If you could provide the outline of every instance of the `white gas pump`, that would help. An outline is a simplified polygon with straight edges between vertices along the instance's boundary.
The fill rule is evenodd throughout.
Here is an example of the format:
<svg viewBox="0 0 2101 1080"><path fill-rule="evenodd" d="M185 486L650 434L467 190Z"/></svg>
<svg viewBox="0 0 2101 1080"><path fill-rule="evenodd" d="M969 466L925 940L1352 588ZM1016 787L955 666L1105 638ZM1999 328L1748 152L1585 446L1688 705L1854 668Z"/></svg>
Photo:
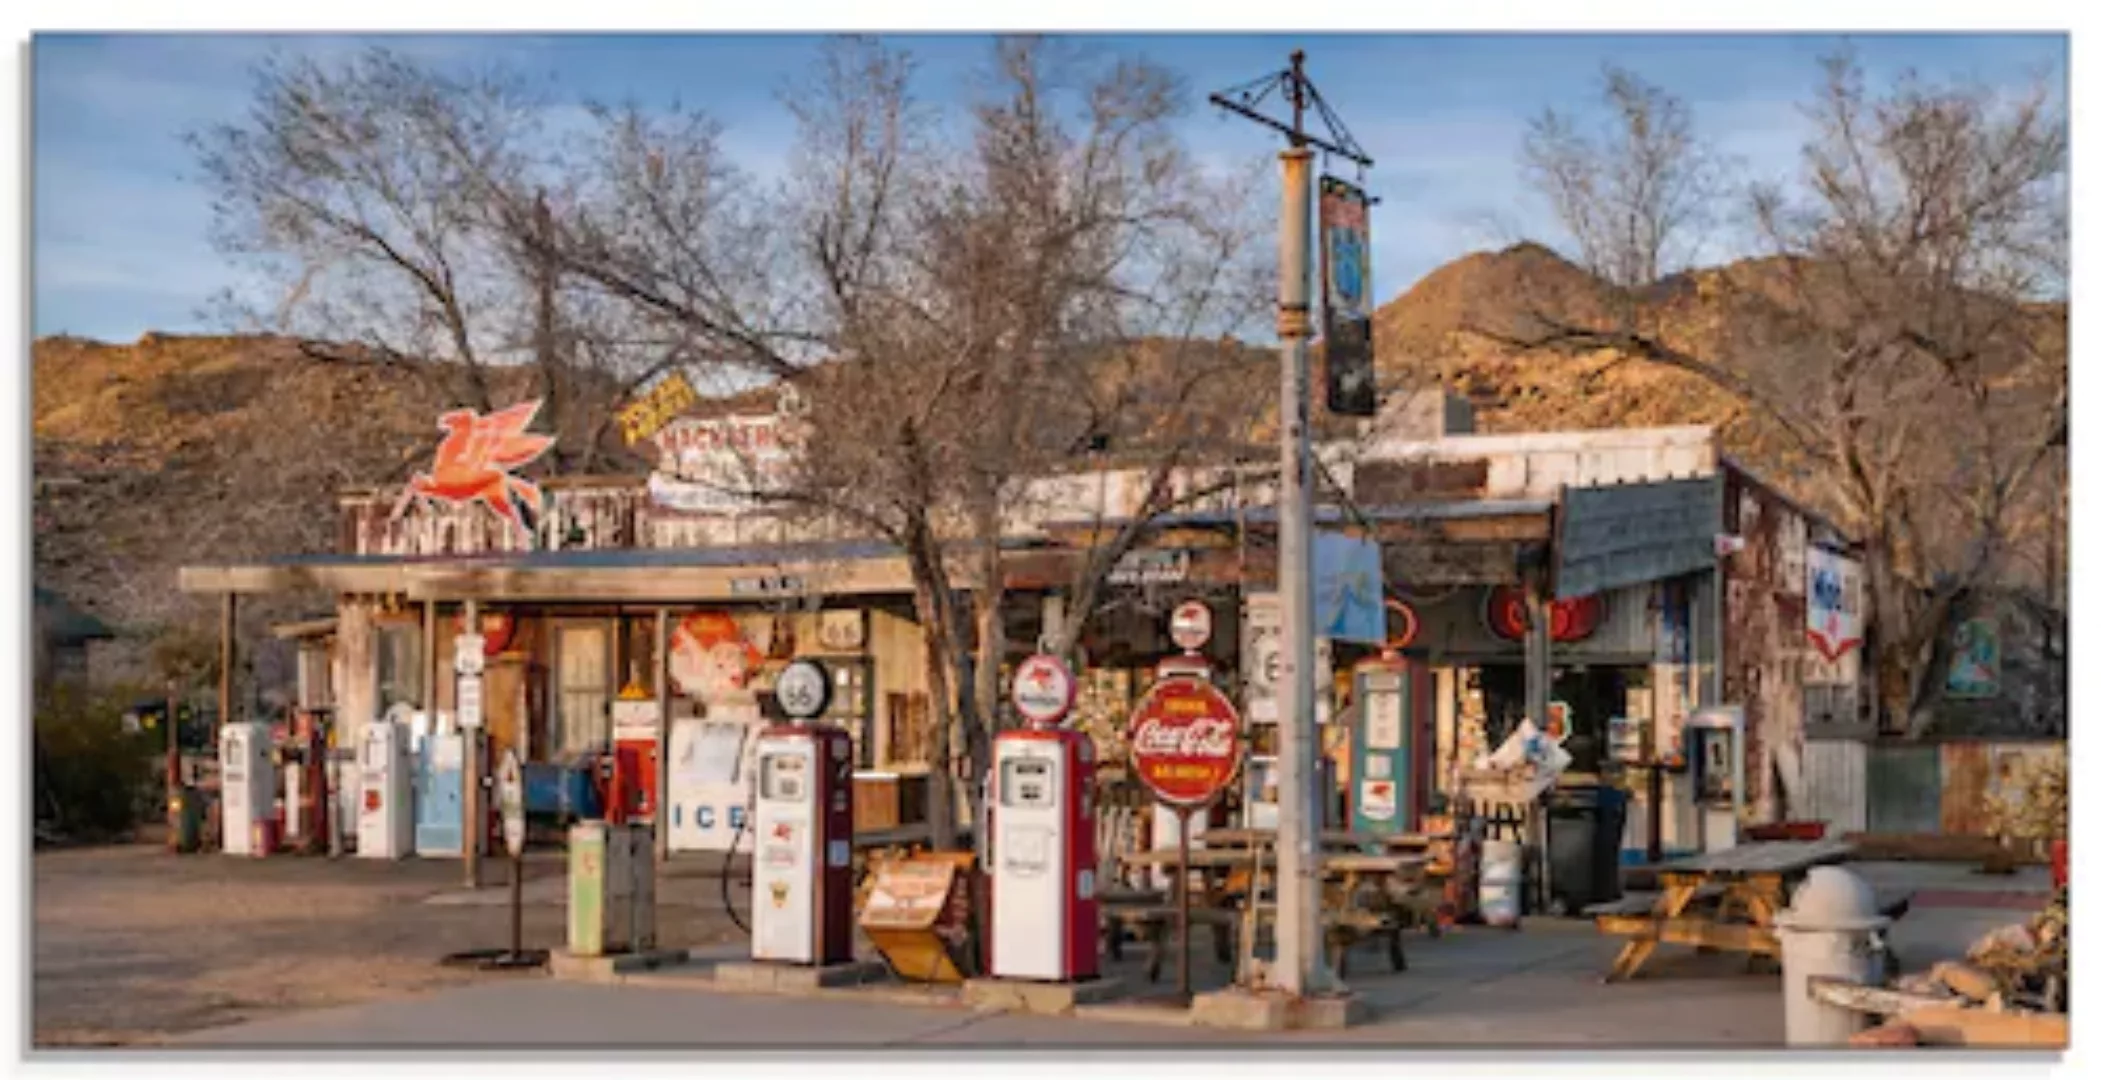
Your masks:
<svg viewBox="0 0 2101 1080"><path fill-rule="evenodd" d="M365 726L358 747L357 856L364 858L398 859L413 854L414 820L411 799L411 771L407 730L390 719L383 718Z"/></svg>
<svg viewBox="0 0 2101 1080"><path fill-rule="evenodd" d="M267 855L258 835L260 826L274 817L277 784L276 771L271 760L268 727L258 723L236 722L223 726L220 739L220 761L222 852L233 855Z"/></svg>
<svg viewBox="0 0 2101 1080"><path fill-rule="evenodd" d="M823 713L830 695L830 678L820 665L799 660L783 671L775 683L782 709L800 722L766 729L756 742L757 789L754 813L752 959L818 966L845 963L852 960L852 749L850 736L841 729L806 722Z"/></svg>
<svg viewBox="0 0 2101 1080"><path fill-rule="evenodd" d="M994 740L991 803L993 877L989 971L994 977L1065 982L1097 977L1099 914L1095 885L1094 824L1089 806L1093 767L1092 738L1077 731L1036 729L1003 732Z"/></svg>

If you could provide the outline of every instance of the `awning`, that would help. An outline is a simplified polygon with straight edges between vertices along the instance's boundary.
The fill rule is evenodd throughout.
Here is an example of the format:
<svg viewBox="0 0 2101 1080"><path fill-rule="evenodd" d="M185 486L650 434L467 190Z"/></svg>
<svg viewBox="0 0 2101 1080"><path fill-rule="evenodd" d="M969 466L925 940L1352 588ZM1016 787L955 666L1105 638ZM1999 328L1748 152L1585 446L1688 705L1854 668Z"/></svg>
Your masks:
<svg viewBox="0 0 2101 1080"><path fill-rule="evenodd" d="M909 565L899 549L881 541L838 542L679 548L638 548L519 552L443 557L352 556L291 556L253 564L183 567L178 574L178 589L190 593L263 593L308 590L338 593L399 595L411 600L464 600L564 602L674 602L764 601L799 596L904 594L913 589Z"/></svg>

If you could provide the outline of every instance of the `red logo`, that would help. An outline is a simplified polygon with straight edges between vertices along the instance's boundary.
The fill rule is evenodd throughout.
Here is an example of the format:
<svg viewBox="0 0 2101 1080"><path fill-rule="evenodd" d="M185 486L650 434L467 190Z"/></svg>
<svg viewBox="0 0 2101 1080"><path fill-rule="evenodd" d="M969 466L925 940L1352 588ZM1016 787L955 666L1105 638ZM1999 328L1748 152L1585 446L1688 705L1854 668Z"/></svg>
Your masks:
<svg viewBox="0 0 2101 1080"><path fill-rule="evenodd" d="M1076 697L1077 683L1069 668L1057 658L1044 654L1035 654L1023 661L1015 671L1011 696L1012 703L1019 714L1032 724L1046 725L1058 723L1070 712Z"/></svg>
<svg viewBox="0 0 2101 1080"><path fill-rule="evenodd" d="M1596 632L1604 617L1604 605L1601 596L1592 596L1554 601L1549 605L1549 631L1551 639L1558 642L1570 642L1586 639ZM1522 641L1529 624L1524 594L1520 589L1506 586L1493 589L1489 595L1485 620L1491 631L1505 640Z"/></svg>
<svg viewBox="0 0 2101 1080"><path fill-rule="evenodd" d="M1213 801L1233 779L1240 761L1240 718L1230 701L1209 682L1177 675L1157 682L1134 712L1128 735L1134 771L1157 800L1174 805L1201 806Z"/></svg>
<svg viewBox="0 0 2101 1080"><path fill-rule="evenodd" d="M526 430L542 404L537 399L483 416L468 408L441 414L438 429L447 433L438 446L431 471L414 473L396 513L412 500L434 500L454 505L478 502L486 506L516 532L528 538L543 506L539 487L513 472L541 456L555 441L552 436L527 434Z"/></svg>

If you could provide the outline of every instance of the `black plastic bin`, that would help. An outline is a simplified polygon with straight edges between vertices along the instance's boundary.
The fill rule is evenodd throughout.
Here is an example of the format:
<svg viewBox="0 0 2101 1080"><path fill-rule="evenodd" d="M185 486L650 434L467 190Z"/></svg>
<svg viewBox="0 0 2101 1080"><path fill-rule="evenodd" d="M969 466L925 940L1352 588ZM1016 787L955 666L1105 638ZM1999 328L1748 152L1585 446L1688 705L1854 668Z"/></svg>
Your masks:
<svg viewBox="0 0 2101 1080"><path fill-rule="evenodd" d="M1579 914L1586 906L1618 900L1622 895L1620 883L1620 849L1625 824L1627 797L1620 789L1602 784L1558 788L1547 795L1550 911L1559 914Z"/></svg>

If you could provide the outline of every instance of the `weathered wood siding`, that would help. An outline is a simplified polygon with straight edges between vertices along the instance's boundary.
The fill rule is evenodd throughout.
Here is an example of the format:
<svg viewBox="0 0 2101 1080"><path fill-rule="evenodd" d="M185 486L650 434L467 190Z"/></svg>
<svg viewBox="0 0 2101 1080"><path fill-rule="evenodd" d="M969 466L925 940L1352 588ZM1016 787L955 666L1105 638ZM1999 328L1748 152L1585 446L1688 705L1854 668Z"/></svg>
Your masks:
<svg viewBox="0 0 2101 1080"><path fill-rule="evenodd" d="M1867 742L1854 739L1813 739L1806 740L1803 758L1803 797L1797 818L1828 822L1830 832L1840 834L1868 829Z"/></svg>

